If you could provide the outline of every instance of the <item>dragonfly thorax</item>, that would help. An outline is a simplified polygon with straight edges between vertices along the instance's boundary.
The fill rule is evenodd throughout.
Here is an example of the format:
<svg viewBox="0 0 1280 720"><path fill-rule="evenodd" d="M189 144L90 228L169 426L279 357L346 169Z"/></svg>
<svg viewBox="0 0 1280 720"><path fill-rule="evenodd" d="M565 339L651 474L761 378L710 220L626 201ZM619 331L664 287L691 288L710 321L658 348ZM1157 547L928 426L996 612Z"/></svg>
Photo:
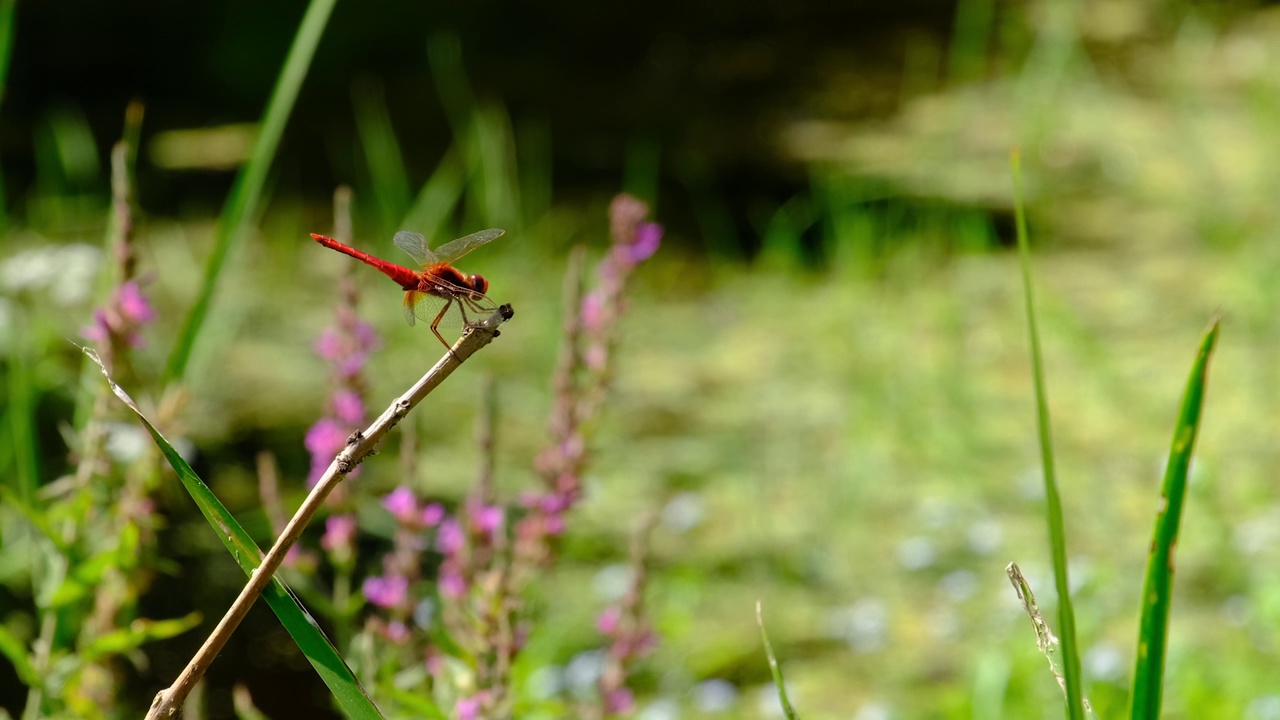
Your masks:
<svg viewBox="0 0 1280 720"><path fill-rule="evenodd" d="M483 276L474 274L468 275L449 265L440 265L428 269L426 276L437 282L443 282L447 287L451 288L456 292L460 290L468 290L481 295L486 295L489 286L488 282ZM428 287L423 289L429 291Z"/></svg>

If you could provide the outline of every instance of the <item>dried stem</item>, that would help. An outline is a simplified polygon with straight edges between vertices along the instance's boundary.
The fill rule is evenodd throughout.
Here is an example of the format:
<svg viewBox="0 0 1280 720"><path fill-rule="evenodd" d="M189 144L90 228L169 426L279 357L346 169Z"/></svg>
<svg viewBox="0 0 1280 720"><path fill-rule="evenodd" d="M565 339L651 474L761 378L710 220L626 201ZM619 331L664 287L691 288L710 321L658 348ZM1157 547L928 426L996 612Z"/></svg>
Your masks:
<svg viewBox="0 0 1280 720"><path fill-rule="evenodd" d="M1053 634L1038 607L1029 584L1016 563L1011 562L1006 568L1006 572L1025 611L1031 620L1036 636L1038 648L1048 661L1052 672L1064 694L1066 693L1066 682L1059 655L1059 640ZM1085 712L1088 717L1095 717L1088 700L1084 699L1083 703Z"/></svg>
<svg viewBox="0 0 1280 720"><path fill-rule="evenodd" d="M380 440L410 411L468 358L498 335L498 326L514 315L510 305L504 305L488 319L471 325L449 352L405 393L397 399L365 431L353 433L346 446L334 460L285 528L230 608L170 688L158 693L146 718L150 720L179 717L184 700L220 652L279 567L287 553L319 510L327 497L365 457L373 453Z"/></svg>

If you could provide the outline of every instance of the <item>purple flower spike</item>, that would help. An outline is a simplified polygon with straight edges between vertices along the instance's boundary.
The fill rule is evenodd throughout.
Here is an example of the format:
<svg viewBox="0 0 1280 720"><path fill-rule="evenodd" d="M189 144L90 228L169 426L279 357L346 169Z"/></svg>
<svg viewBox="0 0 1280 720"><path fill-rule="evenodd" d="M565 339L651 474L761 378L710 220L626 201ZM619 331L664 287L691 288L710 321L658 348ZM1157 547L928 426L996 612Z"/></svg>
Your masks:
<svg viewBox="0 0 1280 720"><path fill-rule="evenodd" d="M630 713L634 706L635 701L633 693L629 689L624 687L620 687L609 692L605 699L605 708L606 712L612 715L625 715Z"/></svg>
<svg viewBox="0 0 1280 720"><path fill-rule="evenodd" d="M359 425L363 423L364 415L363 401L358 393L353 390L347 389L336 391L332 398L332 405L338 420L349 425Z"/></svg>
<svg viewBox="0 0 1280 720"><path fill-rule="evenodd" d="M304 442L305 447L312 456L312 463L308 481L308 485L314 485L320 478L335 456L345 446L348 433L332 419L322 418L308 430Z"/></svg>
<svg viewBox="0 0 1280 720"><path fill-rule="evenodd" d="M401 644L408 640L410 636L407 626L402 621L393 621L388 623L385 629L385 635L392 643Z"/></svg>
<svg viewBox="0 0 1280 720"><path fill-rule="evenodd" d="M498 506L488 505L483 505L472 510L472 521L477 530L485 533L492 534L499 530L502 527L504 519L504 512L502 508Z"/></svg>
<svg viewBox="0 0 1280 720"><path fill-rule="evenodd" d="M449 518L440 522L437 538L438 549L445 555L452 555L456 553L462 548L465 538L460 526L455 519Z"/></svg>
<svg viewBox="0 0 1280 720"><path fill-rule="evenodd" d="M321 541L322 547L331 552L341 549L349 548L352 544L357 530L357 523L354 515L344 514L342 515L332 515L326 519L326 529Z"/></svg>
<svg viewBox="0 0 1280 720"><path fill-rule="evenodd" d="M314 349L318 356L327 361L336 361L343 355L342 342L338 332L335 328L330 327L323 330L315 345Z"/></svg>
<svg viewBox="0 0 1280 720"><path fill-rule="evenodd" d="M438 503L431 503L423 508L420 520L422 525L426 527L433 527L439 524L445 518L445 512L443 506Z"/></svg>
<svg viewBox="0 0 1280 720"><path fill-rule="evenodd" d="M154 319L156 315L155 311L142 293L137 281L131 280L120 286L117 295L117 301L122 315L130 322L139 325L147 323Z"/></svg>
<svg viewBox="0 0 1280 720"><path fill-rule="evenodd" d="M456 714L459 720L477 720L480 716L480 711L482 708L482 697L479 695L459 699L456 704L455 709Z"/></svg>
<svg viewBox="0 0 1280 720"><path fill-rule="evenodd" d="M447 564L442 566L437 579L440 592L443 596L450 598L458 598L464 595L466 590L466 581L452 564Z"/></svg>
<svg viewBox="0 0 1280 720"><path fill-rule="evenodd" d="M383 498L383 505L401 524L413 525L420 519L416 497L408 487L402 485Z"/></svg>
<svg viewBox="0 0 1280 720"><path fill-rule="evenodd" d="M408 581L405 577L393 575L384 577L374 576L366 578L362 586L362 591L369 603L385 608L395 608L403 604L407 596L408 586Z"/></svg>
<svg viewBox="0 0 1280 720"><path fill-rule="evenodd" d="M382 344L381 339L377 334L372 325L364 322L359 322L355 325L354 332L354 336L361 350L368 352L378 350Z"/></svg>
<svg viewBox="0 0 1280 720"><path fill-rule="evenodd" d="M654 223L641 223L637 229L634 241L628 246L630 253L630 260L634 263L642 262L652 256L659 248L664 231L661 225Z"/></svg>
<svg viewBox="0 0 1280 720"><path fill-rule="evenodd" d="M604 610L598 618L596 624L597 630L603 635L610 636L614 634L618 629L621 617L621 612L619 608L615 607L609 607Z"/></svg>
<svg viewBox="0 0 1280 720"><path fill-rule="evenodd" d="M107 316L104 311L99 309L94 311L94 320L93 324L81 330L82 337L95 342L102 343L107 341L110 333L110 326Z"/></svg>
<svg viewBox="0 0 1280 720"><path fill-rule="evenodd" d="M326 418L322 418L307 432L304 442L306 449L313 454L322 454L333 455L340 451L346 442L347 433L335 422Z"/></svg>
<svg viewBox="0 0 1280 720"><path fill-rule="evenodd" d="M557 536L562 534L565 530L565 521L563 515L553 515L546 518L544 522L544 532L550 536Z"/></svg>
<svg viewBox="0 0 1280 720"><path fill-rule="evenodd" d="M589 330L597 330L603 326L605 321L604 314L605 299L599 290L587 294L582 298L581 315L583 325Z"/></svg>

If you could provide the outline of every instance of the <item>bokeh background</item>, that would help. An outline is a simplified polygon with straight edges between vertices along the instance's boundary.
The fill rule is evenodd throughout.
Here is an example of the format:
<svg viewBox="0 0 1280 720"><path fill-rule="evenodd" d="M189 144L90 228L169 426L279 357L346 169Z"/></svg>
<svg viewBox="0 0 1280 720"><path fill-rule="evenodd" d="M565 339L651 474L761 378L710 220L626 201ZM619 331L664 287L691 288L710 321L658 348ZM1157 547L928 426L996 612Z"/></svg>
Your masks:
<svg viewBox="0 0 1280 720"><path fill-rule="evenodd" d="M536 482L531 460L545 441L567 253L580 242L595 259L608 244L607 202L622 189L648 200L666 231L662 250L635 275L620 335L612 396L592 434L588 495L535 602L538 620L521 677L555 693L579 654L596 645L592 621L626 564L629 530L644 513L657 512L647 602L661 643L634 676L642 718L778 716L753 613L759 599L801 716L815 718L1058 717L1061 698L1003 572L1009 560L1022 565L1051 618L1053 603L1021 290L1012 241L1011 147L1022 147L1036 255L1036 280L1088 695L1104 718L1123 712L1133 660L1142 572L1178 399L1201 332L1215 311L1224 314L1179 553L1166 690L1167 717L1280 718L1280 495L1279 491L1280 269L1280 12L1260 2L1107 1L695 2L645 4L338 2L291 116L249 239L234 248L191 363L179 431L206 482L267 543L254 457L265 449L278 457L287 504L300 500L309 461L302 438L327 401L326 369L311 347L332 315L345 258L312 244L307 233L331 231L333 189L352 187L356 245L398 262L390 237L406 227L442 240L493 225L509 234L466 260L517 313L500 338L429 399L414 422L422 495L456 503L476 477L475 425L483 372L497 381L497 483L509 499ZM132 100L145 105L136 168L137 263L160 313L134 358L133 394L159 393L165 359L198 287L217 220L305 8L302 2L155 3L21 2L0 111L3 241L0 246L0 370L27 363L43 483L72 471L67 441L83 373L76 341L100 300L110 198L108 155ZM326 717L327 693L268 610L258 607L209 674L208 717L231 717L229 687L242 682L268 717ZM156 495L166 567L140 606L145 617L221 616L243 578L175 482ZM386 343L369 364L371 406L391 400L439 356L429 332L403 324L396 288L372 270L357 269L362 311ZM169 680L201 640L203 628L156 644L121 670L128 716ZM19 637L34 634L27 559L0 546L0 619ZM401 481L393 439L358 478L371 503ZM0 706L18 716L26 691L0 662ZM18 461L12 433L0 446L0 477L11 477ZM385 536L361 541L367 559L386 549Z"/></svg>

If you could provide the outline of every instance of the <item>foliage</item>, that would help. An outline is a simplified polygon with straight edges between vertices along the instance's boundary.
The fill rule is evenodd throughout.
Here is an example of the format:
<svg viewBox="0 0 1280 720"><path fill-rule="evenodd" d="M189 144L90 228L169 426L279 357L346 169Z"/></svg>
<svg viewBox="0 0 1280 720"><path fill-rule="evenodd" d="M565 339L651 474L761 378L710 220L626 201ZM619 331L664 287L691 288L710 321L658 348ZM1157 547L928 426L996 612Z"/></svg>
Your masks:
<svg viewBox="0 0 1280 720"><path fill-rule="evenodd" d="M932 205L887 172L858 175L822 157L805 194L754 213L762 254L752 262L725 253L693 258L683 228L628 289L626 314L595 315L612 290L557 317L556 288L570 244L604 236L602 190L579 205L551 196L549 167L521 163L505 111L467 86L458 45L446 35L432 39L432 58L455 143L419 186L395 163L401 147L376 83L353 91L364 161L349 239L377 254L400 226L441 238L496 224L513 231L500 250L475 261L520 315L483 361L498 380L480 402L473 382L444 386L412 430L370 462L282 573L384 710L418 716L511 708L528 717L626 708L768 715L776 696L749 614L752 599L764 599L792 698L805 717L877 713L908 717L1027 717L1061 702L997 573L1015 553L1037 587L1050 585L1045 536L1017 276L990 193L962 207ZM144 222L128 243L113 236L105 253L84 242L85 214L33 209L2 250L3 441L0 445L0 647L34 715L135 716L199 639L186 630L224 610L239 575L132 424L104 403L101 382L65 340L85 325L120 380L258 543L271 540L272 514L298 501L318 442L306 443L318 417L358 426L348 392L368 402L393 396L423 363L422 334L405 329L383 279L357 273L334 283L347 258L321 257L288 204L262 199L261 241L232 245L182 387L160 391L164 347L197 297L203 258L223 253L205 218ZM1070 565L1083 691L1104 718L1125 711L1135 609L1144 605L1141 556L1188 329L1222 307L1232 332L1220 356L1195 463L1168 462L1169 477L1186 487L1177 584L1143 628L1145 643L1170 632L1163 669L1143 676L1171 715L1262 715L1274 700L1269 644L1275 628L1275 528L1273 402L1256 388L1273 386L1277 253L1273 220L1247 194L1129 195L1120 183L1106 207L1137 208L1127 244L1077 248L1042 232L1037 318L1053 397L1062 511L1072 542L1054 548ZM558 564L537 566L519 592L500 589L512 529L528 517L555 520L561 469L571 469L572 525L550 542ZM220 667L246 684L296 662L269 618L238 633ZM583 347L575 391L548 388L565 321L604 318L615 336ZM350 348L319 361L306 356L334 296ZM949 62L972 77L986 4L973 0L960 9L972 43L958 45ZM553 427L549 462L531 468L546 420L593 406L612 389L608 410ZM1075 51L1052 97L1115 98L1085 80ZM896 169L950 182L958 166L928 155L893 156ZM1030 220L1076 215L1078 195L1057 201L1051 184L1033 193ZM730 232L710 190L694 209L709 247ZM1223 230L1233 242L1161 240L1153 227ZM47 131L58 148L92 142L69 113ZM641 559L621 549L637 520L658 510ZM988 110L1015 104L985 85L951 95ZM329 702L304 664L289 703ZM1274 112L1269 86L1259 81L1251 97L1259 129ZM959 184L970 191L1004 180L1005 137L998 167ZM254 686L236 697L277 714L270 687ZM1203 129L1197 91L1183 87L1183 120ZM209 689L210 713L231 712L226 685ZM58 247L39 234L70 229L80 243ZM1029 88L1052 70L1042 55L1027 71ZM516 507L504 502L538 486L542 502ZM643 187L659 154L641 143ZM1203 33L1166 52L1203 53ZM1089 104L1063 110L1073 133ZM336 368L361 353L358 379ZM1039 165L1036 182L1065 180ZM745 691L768 693L758 711ZM1147 572L1171 567L1156 553ZM1162 524L1156 549L1173 545ZM246 456L271 451L255 470ZM493 484L473 481L479 464Z"/></svg>

